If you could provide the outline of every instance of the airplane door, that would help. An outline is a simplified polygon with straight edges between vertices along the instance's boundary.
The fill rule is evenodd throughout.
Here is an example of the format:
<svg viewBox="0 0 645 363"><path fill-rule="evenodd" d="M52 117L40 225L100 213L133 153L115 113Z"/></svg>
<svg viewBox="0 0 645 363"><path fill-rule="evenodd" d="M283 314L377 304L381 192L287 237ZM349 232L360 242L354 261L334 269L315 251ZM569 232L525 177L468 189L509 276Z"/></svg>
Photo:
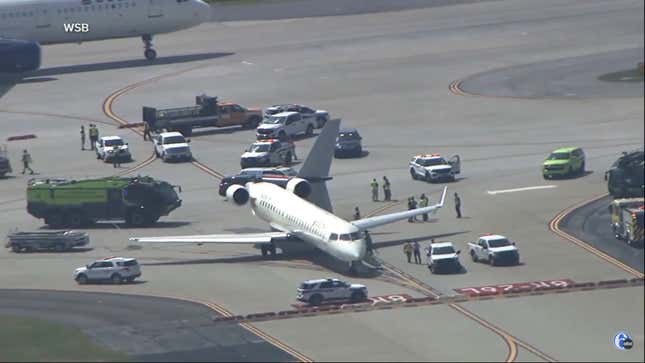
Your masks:
<svg viewBox="0 0 645 363"><path fill-rule="evenodd" d="M161 17L163 16L163 12L162 5L163 4L162 0L149 0L149 8L148 17L150 18Z"/></svg>
<svg viewBox="0 0 645 363"><path fill-rule="evenodd" d="M35 13L36 29L43 29L50 28L51 26L51 20L49 10L40 8L41 9L37 9L33 12Z"/></svg>
<svg viewBox="0 0 645 363"><path fill-rule="evenodd" d="M451 157L448 162L452 167L452 169L455 174L459 174L460 172L460 159L459 155L455 155Z"/></svg>

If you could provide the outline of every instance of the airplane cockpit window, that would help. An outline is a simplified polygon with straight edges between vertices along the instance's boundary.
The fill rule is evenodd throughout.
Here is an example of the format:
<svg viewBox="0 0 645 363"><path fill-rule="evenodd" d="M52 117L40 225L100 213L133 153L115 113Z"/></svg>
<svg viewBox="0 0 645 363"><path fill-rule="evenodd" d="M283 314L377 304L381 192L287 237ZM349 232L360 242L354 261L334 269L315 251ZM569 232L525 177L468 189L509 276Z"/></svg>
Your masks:
<svg viewBox="0 0 645 363"><path fill-rule="evenodd" d="M340 236L340 240L345 241L351 241L351 235L349 234L341 234Z"/></svg>
<svg viewBox="0 0 645 363"><path fill-rule="evenodd" d="M353 241L362 239L361 238L361 234L358 232L354 232L350 234L351 236L351 240Z"/></svg>
<svg viewBox="0 0 645 363"><path fill-rule="evenodd" d="M332 233L329 238L329 240L338 240L338 234L334 233Z"/></svg>

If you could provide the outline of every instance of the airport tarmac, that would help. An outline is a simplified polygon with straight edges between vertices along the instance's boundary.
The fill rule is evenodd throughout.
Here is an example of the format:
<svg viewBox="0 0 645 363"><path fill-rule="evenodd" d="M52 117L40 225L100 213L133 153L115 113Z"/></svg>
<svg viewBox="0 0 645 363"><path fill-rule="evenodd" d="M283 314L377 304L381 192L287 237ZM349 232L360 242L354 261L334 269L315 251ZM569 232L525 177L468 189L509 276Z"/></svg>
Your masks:
<svg viewBox="0 0 645 363"><path fill-rule="evenodd" d="M623 83L609 83L617 91L588 98L536 99L472 96L448 86L472 76L525 65L548 64L548 75L540 75L538 66L527 80L551 79L564 59L626 53L643 45L643 1L517 1L484 2L380 13L281 20L208 23L194 29L156 37L157 64L144 66L139 39L44 47L44 69L8 90L0 100L4 137L36 133L37 139L9 142L14 174L0 182L0 229L36 230L44 224L25 213L25 176L20 174L19 155L23 147L30 150L38 177L80 177L119 174L151 157L152 146L131 130L117 128L114 115L132 123L141 121L141 106L169 107L193 104L195 95L205 93L252 107L293 101L323 109L343 119L342 126L359 128L367 157L333 160L331 181L328 185L336 214L349 219L355 205L364 213L403 210L406 197L429 192L431 201L437 200L443 185L410 180L407 165L412 155L431 152L462 156L462 174L457 182L448 184L449 199L431 223L395 223L371 232L375 242L393 245L379 250L377 257L439 294L454 294L456 288L557 279L596 281L641 277L605 260L552 233L547 225L562 210L606 192L603 173L622 152L643 145L643 93L622 92ZM233 206L217 195L218 178L191 164L166 164L157 159L134 171L181 185L183 205L153 228L129 229L120 224L102 224L90 230L92 250L74 253L15 254L0 250L0 288L54 289L95 292L102 291L175 297L204 301L235 314L285 310L293 303L299 281L334 275L369 285L371 296L404 293L417 297L425 295L403 277L398 285L379 278L349 278L340 271L312 266L306 259L262 261L257 250L247 246L146 246L140 250L128 247L128 237L266 231L268 226L253 217L247 208ZM313 360L599 360L642 360L643 315L642 286L596 292L517 299L341 315L258 323L256 327ZM254 131L219 130L196 133L191 144L196 161L223 175L239 171L239 155L254 139ZM142 264L145 283L121 286L101 285L77 286L70 277L74 268L111 254L137 257ZM452 235L438 240L452 240L461 251L465 274L431 275L425 266L405 263L400 241L414 238L426 245L431 236ZM78 127L95 121L103 135L120 134L129 142L135 161L116 170L80 148ZM494 267L469 261L466 243L487 232L504 234L518 243L523 264L512 267ZM587 156L587 175L567 180L542 180L540 163L552 149L573 144L583 147ZM393 198L404 203L370 202L369 180L385 175L392 183ZM642 347L625 353L614 349L610 339L621 328L628 331ZM598 76L615 71L613 62L580 62L591 65ZM582 316L593 317L588 329L575 329L575 345L564 344ZM464 219L455 218L452 199L453 192L461 194ZM298 157L304 158L314 138L296 141ZM517 343L517 338L536 350L532 351ZM500 96L495 89L480 93Z"/></svg>

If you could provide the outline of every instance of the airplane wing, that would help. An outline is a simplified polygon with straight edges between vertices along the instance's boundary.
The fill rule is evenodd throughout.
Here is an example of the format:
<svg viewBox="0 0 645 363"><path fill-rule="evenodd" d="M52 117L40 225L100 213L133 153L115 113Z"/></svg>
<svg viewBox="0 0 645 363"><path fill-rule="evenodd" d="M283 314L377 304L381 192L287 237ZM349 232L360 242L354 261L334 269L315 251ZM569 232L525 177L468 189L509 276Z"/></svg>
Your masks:
<svg viewBox="0 0 645 363"><path fill-rule="evenodd" d="M445 186L439 203L431 206L389 214L366 218L350 222L360 229L363 230L391 223L426 213L436 213L437 210L443 206L447 190Z"/></svg>
<svg viewBox="0 0 645 363"><path fill-rule="evenodd" d="M229 234L202 235L182 236L150 237L133 237L128 239L132 242L147 243L215 243L244 244L253 244L270 243L272 239L287 238L288 234L284 232L267 232L265 233Z"/></svg>

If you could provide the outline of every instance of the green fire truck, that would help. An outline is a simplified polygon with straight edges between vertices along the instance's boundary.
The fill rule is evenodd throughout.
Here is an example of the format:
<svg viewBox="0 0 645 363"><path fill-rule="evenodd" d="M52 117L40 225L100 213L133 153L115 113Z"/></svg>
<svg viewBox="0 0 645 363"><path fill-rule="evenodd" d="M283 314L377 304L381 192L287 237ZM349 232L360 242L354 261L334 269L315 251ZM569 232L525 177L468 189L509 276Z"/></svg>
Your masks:
<svg viewBox="0 0 645 363"><path fill-rule="evenodd" d="M608 192L615 198L643 197L644 193L644 150L636 150L638 151L625 152L612 166L605 174L605 179L607 182Z"/></svg>
<svg viewBox="0 0 645 363"><path fill-rule="evenodd" d="M147 176L135 177L113 177L79 180L57 179L29 179L27 190L27 212L37 218L43 218L46 224L52 228L71 227L78 227L91 224L100 220L124 220L128 226L138 227L155 223L161 216L165 216L182 204L173 185Z"/></svg>

